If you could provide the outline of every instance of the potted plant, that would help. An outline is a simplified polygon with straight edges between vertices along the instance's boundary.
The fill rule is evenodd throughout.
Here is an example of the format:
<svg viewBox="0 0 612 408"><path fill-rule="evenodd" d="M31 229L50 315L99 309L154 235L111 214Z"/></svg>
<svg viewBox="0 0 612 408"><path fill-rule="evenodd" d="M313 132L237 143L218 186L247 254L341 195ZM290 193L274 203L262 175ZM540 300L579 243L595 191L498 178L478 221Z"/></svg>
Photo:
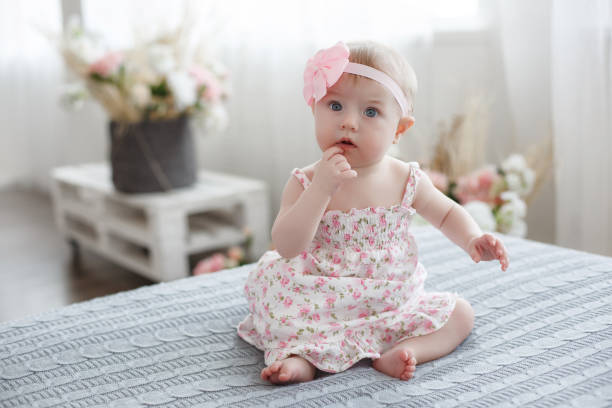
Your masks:
<svg viewBox="0 0 612 408"><path fill-rule="evenodd" d="M194 45L192 32L186 25L174 31L140 43L129 49L115 50L106 47L100 37L83 29L78 20L73 18L59 41L59 47L67 66L77 79L77 83L68 87L62 99L71 107L79 107L88 95L98 101L109 115L110 157L113 184L117 190L126 193L139 193L163 191L191 185L196 180L197 168L193 138L190 126L191 120L208 129L224 127L228 121L224 104L227 94L227 74L222 65L208 54L202 43Z"/></svg>

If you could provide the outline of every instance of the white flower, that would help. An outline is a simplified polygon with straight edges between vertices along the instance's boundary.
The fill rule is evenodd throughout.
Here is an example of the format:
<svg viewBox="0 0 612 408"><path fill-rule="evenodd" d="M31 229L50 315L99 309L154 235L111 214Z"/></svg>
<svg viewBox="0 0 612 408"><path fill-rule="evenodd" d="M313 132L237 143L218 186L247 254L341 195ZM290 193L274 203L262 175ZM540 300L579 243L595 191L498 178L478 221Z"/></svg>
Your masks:
<svg viewBox="0 0 612 408"><path fill-rule="evenodd" d="M229 123L229 116L225 108L222 104L216 103L218 104L209 104L200 113L195 116L198 125L206 131L212 133L222 132L226 129Z"/></svg>
<svg viewBox="0 0 612 408"><path fill-rule="evenodd" d="M175 107L178 111L182 111L188 107L194 105L197 100L197 93L196 84L192 77L186 71L173 71L167 77L167 82L174 98Z"/></svg>
<svg viewBox="0 0 612 408"><path fill-rule="evenodd" d="M165 76L176 69L176 62L173 49L170 46L158 44L152 44L148 50L149 61L154 70L158 73Z"/></svg>
<svg viewBox="0 0 612 408"><path fill-rule="evenodd" d="M492 213L491 207L486 203L478 200L474 200L467 203L463 206L467 212L468 212L483 231L495 231L496 226L496 222L494 217Z"/></svg>
<svg viewBox="0 0 612 408"><path fill-rule="evenodd" d="M523 156L519 154L513 154L503 161L501 165L502 170L507 173L513 173L511 172L521 173L527 168L527 164Z"/></svg>
<svg viewBox="0 0 612 408"><path fill-rule="evenodd" d="M523 173L523 185L524 187L523 192L523 196L530 193L532 190L534 186L535 180L535 173L532 169L528 168L527 167Z"/></svg>
<svg viewBox="0 0 612 408"><path fill-rule="evenodd" d="M501 198L507 202L502 205L497 213L496 218L498 230L503 233L524 237L527 232L527 226L523 219L526 215L526 205L524 201L520 199L517 193L512 191L507 191L501 194Z"/></svg>
<svg viewBox="0 0 612 408"><path fill-rule="evenodd" d="M530 193L533 188L535 178L535 174L532 169L529 168L523 156L518 154L513 154L506 159L501 165L501 167L505 174L505 179L508 189L517 192L519 196L523 197Z"/></svg>
<svg viewBox="0 0 612 408"><path fill-rule="evenodd" d="M519 193L522 189L522 181L520 175L513 173L507 173L505 177L506 183L509 190L515 192Z"/></svg>

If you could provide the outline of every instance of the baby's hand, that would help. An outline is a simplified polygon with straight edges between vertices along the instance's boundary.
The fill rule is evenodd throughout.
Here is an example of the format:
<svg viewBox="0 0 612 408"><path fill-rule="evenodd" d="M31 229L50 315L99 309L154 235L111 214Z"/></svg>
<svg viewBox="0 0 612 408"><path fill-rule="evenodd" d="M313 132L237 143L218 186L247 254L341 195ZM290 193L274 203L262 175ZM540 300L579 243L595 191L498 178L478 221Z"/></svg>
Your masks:
<svg viewBox="0 0 612 408"><path fill-rule="evenodd" d="M338 146L333 146L322 153L323 157L316 165L314 169L313 184L318 186L331 196L344 181L353 178L357 177L357 172L352 169L345 156L342 154L343 150Z"/></svg>
<svg viewBox="0 0 612 408"><path fill-rule="evenodd" d="M500 240L491 234L486 233L478 237L472 238L468 244L467 251L475 262L479 262L481 260L487 261L497 259L499 260L503 271L507 270L509 263L506 250L501 240Z"/></svg>

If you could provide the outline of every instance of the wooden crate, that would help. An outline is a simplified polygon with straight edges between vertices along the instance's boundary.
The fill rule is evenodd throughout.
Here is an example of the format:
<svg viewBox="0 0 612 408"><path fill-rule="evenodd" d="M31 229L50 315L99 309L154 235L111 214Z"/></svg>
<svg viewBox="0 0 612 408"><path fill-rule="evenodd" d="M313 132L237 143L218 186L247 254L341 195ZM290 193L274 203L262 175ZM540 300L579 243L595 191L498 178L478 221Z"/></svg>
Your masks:
<svg viewBox="0 0 612 408"><path fill-rule="evenodd" d="M99 254L125 267L156 281L167 281L189 276L189 255L215 250L222 250L230 246L243 244L247 238L246 231L250 232L252 243L246 256L253 261L269 247L269 212L267 187L262 181L207 171L200 172L197 183L193 186L164 193L140 194L133 195L116 192L112 185L109 167L104 164L86 164L53 169L52 192L56 224L67 239Z"/></svg>

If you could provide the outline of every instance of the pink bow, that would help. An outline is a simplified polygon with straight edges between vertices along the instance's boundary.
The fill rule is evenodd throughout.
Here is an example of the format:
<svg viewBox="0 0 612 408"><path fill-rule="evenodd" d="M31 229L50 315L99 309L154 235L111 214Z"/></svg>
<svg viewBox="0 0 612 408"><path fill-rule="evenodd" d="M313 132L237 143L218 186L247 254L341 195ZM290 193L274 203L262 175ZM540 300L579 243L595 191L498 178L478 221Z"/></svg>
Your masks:
<svg viewBox="0 0 612 408"><path fill-rule="evenodd" d="M303 95L308 105L311 106L325 96L327 89L336 83L342 74L348 63L349 50L343 42L339 42L330 48L320 50L311 58L307 62L304 74L304 86Z"/></svg>

